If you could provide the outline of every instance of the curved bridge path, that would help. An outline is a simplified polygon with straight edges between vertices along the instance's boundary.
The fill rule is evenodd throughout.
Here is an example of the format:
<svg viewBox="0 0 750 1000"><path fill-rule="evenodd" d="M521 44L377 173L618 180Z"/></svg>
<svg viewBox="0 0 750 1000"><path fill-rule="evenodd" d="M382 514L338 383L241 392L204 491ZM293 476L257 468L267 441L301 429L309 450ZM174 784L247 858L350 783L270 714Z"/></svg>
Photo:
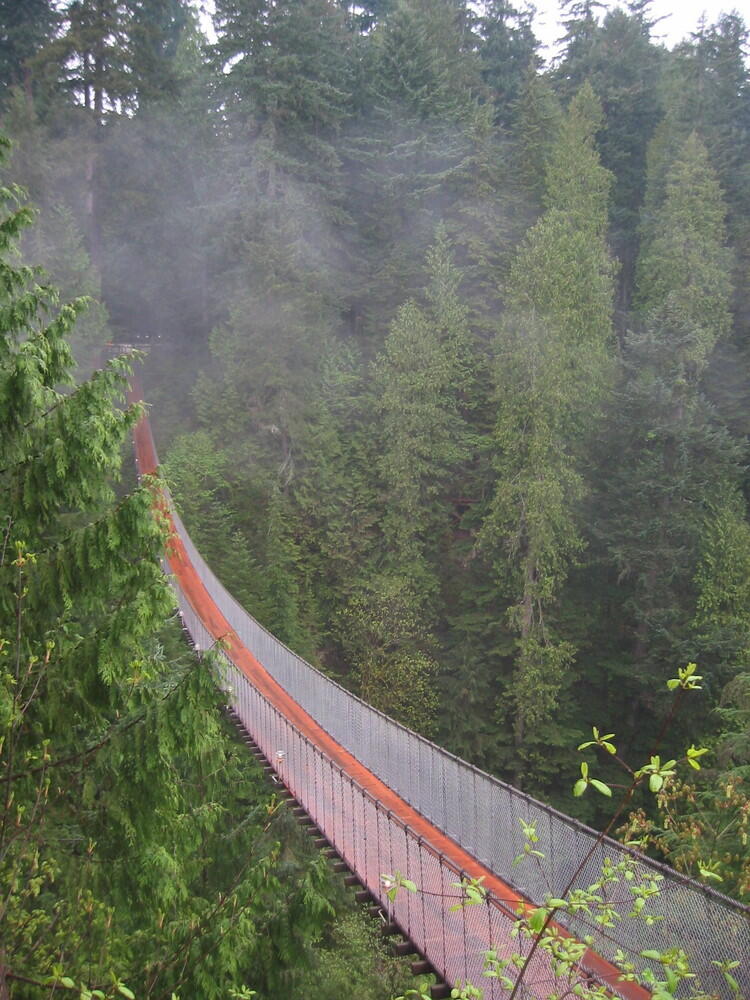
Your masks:
<svg viewBox="0 0 750 1000"><path fill-rule="evenodd" d="M199 649L217 648L222 651L221 684L231 705L280 778L352 870L440 975L453 986L470 980L490 1000L508 996L496 980L483 977L484 953L491 948L502 958L530 946L511 934L518 911L560 894L579 867L576 884L586 886L596 881L604 861L617 862L628 851L613 841L598 842L596 833L474 768L392 721L350 694L300 659L268 633L232 598L195 549L166 492L157 501L173 528L165 561L185 625ZM734 971L742 986L750 990L750 926L747 909L645 858L638 863L661 885L651 908L657 922L623 920L603 929L590 918L560 916L559 933L593 941L578 966L590 979L624 1000L648 1000L650 993L634 983L622 982L613 958L619 949L641 969L648 965L639 952L680 943L700 971L706 988L727 999L731 995L712 961L737 958L748 966ZM537 1000L566 991L567 984L554 978L548 957L539 951L532 959L518 995ZM157 474L158 461L148 420L142 419L134 433L139 475ZM544 858L512 866L525 841L520 821L535 825ZM481 879L488 896L481 904L460 906L462 879ZM624 917L632 908L632 897L623 883L617 883L609 901ZM384 874L416 883L416 893L400 888L392 902L387 897ZM141 399L140 385L134 379L129 399Z"/></svg>

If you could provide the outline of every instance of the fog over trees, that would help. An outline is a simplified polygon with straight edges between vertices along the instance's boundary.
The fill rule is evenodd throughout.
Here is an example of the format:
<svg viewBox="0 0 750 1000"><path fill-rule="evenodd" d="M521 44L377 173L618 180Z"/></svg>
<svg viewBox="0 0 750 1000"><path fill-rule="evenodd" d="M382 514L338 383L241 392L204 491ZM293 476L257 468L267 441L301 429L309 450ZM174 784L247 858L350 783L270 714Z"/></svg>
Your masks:
<svg viewBox="0 0 750 1000"><path fill-rule="evenodd" d="M3 155L4 211L0 234L0 656L4 816L0 833L0 997L41 998L46 978L62 974L113 996L109 970L140 998L243 996L343 998L350 972L361 1000L388 1000L409 983L277 809L221 719L209 673L182 645L157 563L161 543L123 447L136 414L121 405L125 372L106 343L148 347L143 377L165 475L196 544L236 598L290 647L374 705L470 761L596 827L607 803L571 798L579 745L598 724L637 759L647 754L670 709L665 683L686 662L698 662L704 689L669 729L673 745L708 744L713 752L692 784L671 783L656 802L637 801L652 852L692 875L711 867L727 894L750 902L747 841L750 812L750 168L749 30L736 10L704 23L670 50L658 42L650 0L633 0L603 13L595 1L563 0L565 35L558 58L545 64L528 8L505 0L362 0L215 0L211 41L191 0L0 0L0 130L12 143Z"/></svg>

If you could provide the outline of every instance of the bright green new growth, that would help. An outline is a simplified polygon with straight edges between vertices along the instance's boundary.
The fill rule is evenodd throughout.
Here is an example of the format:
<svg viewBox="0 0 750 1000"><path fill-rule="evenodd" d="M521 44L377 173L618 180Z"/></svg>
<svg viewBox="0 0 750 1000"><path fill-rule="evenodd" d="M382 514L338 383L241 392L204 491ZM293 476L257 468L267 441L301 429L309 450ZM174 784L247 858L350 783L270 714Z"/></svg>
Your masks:
<svg viewBox="0 0 750 1000"><path fill-rule="evenodd" d="M637 855L622 854L619 858L605 857L597 879L587 886L576 884L586 865L630 803L635 791L645 783L653 796L674 779L681 765L700 770L699 759L709 752L707 748L689 747L682 758L662 762L659 754L652 754L648 763L636 770L619 756L613 733L601 734L597 727L592 728L593 739L580 744L579 751L596 747L614 759L629 778L606 828L597 838L559 896L548 895L542 905L521 904L511 935L519 942L517 950L505 958L493 947L484 954L484 976L497 982L511 1000L523 994L536 952L543 953L551 971L549 1000L570 994L582 1000L606 1000L617 983L640 983L658 1000L672 1000L678 994L689 1000L702 1000L706 995L691 968L690 961L678 941L663 951L652 948L641 949L638 957L653 964L634 963L634 954L618 949L612 958L620 973L615 982L592 982L583 961L589 948L597 949L597 932L614 928L623 920L642 922L646 928L665 918L651 911L650 906L665 888L663 876L639 862ZM696 664L689 663L667 682L667 689L673 693L672 715L678 710L684 693L702 690ZM514 862L540 865L546 856L539 848L540 839L535 825L518 818L525 840L523 851ZM487 903L487 894L479 879L463 879L453 885L460 890L460 900L451 910ZM589 764L584 761L572 794L580 797L590 786L612 798L612 788L589 775ZM591 933L567 936L554 920L560 912L585 920L591 928ZM714 961L732 995L740 1000L739 985L732 973L740 966L739 960ZM391 901L402 887L417 893L421 889L398 872L384 877ZM472 983L457 983L450 996L480 1000L485 994ZM396 1000L428 1000L430 993L419 989L409 990ZM717 878L710 870L700 871L706 879ZM629 912L625 912L624 902L632 904Z"/></svg>

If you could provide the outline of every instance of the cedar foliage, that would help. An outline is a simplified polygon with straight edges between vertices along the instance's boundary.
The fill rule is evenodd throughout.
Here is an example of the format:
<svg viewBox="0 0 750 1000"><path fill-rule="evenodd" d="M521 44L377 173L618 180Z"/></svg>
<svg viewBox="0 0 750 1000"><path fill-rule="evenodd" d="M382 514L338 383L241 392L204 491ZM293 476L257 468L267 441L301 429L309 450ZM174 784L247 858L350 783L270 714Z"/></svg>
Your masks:
<svg viewBox="0 0 750 1000"><path fill-rule="evenodd" d="M83 0L50 22L48 5L0 6L6 42L0 53L0 95L5 123L18 142L13 165L45 210L43 229L25 245L71 293L79 286L105 303L85 320L89 339L150 339L154 345L146 375L175 493L209 561L268 626L343 682L482 765L596 822L594 800L570 802L565 748L580 742L592 721L615 729L627 708L638 745L664 717L652 680L686 659L698 658L708 684L690 731L722 739L715 772L681 799L680 841L689 837L693 790L705 817L723 815L710 782L736 782L747 742L747 556L748 318L750 81L746 25L736 12L705 23L669 51L647 0L606 11L593 0L568 0L558 60L544 67L530 7L498 0L477 11L461 0L373 0L354 9L328 0L218 0L210 45L185 0ZM62 600L75 583L63 566L49 587ZM744 877L732 843L726 879ZM683 852L687 868L708 840ZM117 382L116 365L97 384Z"/></svg>
<svg viewBox="0 0 750 1000"><path fill-rule="evenodd" d="M40 272L14 260L15 244L31 217L19 189L4 188L0 241L0 485L2 517L0 567L0 783L3 805L0 826L0 980L5 996L36 997L53 987L100 990L109 997L128 984L143 997L163 996L165 990L215 998L248 981L273 993L332 911L324 861L310 858L285 830L286 852L279 850L284 818L261 790L258 778L224 731L209 665L181 652L170 625L174 602L159 564L166 534L152 513L152 483L116 493L113 485L120 471L121 449L142 409L121 407L130 362L116 357L80 385L72 382L73 361L66 337L86 302L60 303Z"/></svg>

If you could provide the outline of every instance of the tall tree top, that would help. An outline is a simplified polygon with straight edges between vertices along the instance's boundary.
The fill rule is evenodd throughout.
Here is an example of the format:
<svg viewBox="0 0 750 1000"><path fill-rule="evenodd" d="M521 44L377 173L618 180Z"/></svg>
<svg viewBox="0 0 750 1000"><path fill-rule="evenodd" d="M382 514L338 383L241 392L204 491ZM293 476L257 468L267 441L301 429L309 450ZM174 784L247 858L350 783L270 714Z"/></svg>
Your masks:
<svg viewBox="0 0 750 1000"><path fill-rule="evenodd" d="M11 87L23 85L28 91L31 85L30 59L51 38L57 17L50 0L0 0L0 106L5 105L8 91Z"/></svg>
<svg viewBox="0 0 750 1000"><path fill-rule="evenodd" d="M405 114L424 119L441 116L449 119L465 112L480 86L478 65L473 51L475 39L470 29L468 12L465 6L452 0L399 0L376 40L379 47L378 77L375 85L380 99L385 98L391 106L401 108Z"/></svg>
<svg viewBox="0 0 750 1000"><path fill-rule="evenodd" d="M601 165L595 142L596 135L604 122L601 105L590 84L586 82L571 102L561 129L558 141L553 148L547 170L546 185L546 203L548 208L557 209L568 215L576 228L602 237L606 231L608 223L608 201L613 178L610 172Z"/></svg>
<svg viewBox="0 0 750 1000"><path fill-rule="evenodd" d="M558 43L562 49L555 72L559 92L563 98L570 98L590 76L592 54L599 26L598 13L605 5L597 0L565 0L561 5L562 20L566 31Z"/></svg>
<svg viewBox="0 0 750 1000"><path fill-rule="evenodd" d="M508 128L516 119L525 77L530 67L536 67L540 61L538 55L539 42L533 32L532 23L534 11L530 6L517 7L508 0L492 0L484 5L484 10L478 22L479 32L483 40L480 50L483 80L490 89L495 103L495 121Z"/></svg>
<svg viewBox="0 0 750 1000"><path fill-rule="evenodd" d="M268 121L288 134L296 130L319 134L321 129L336 128L345 116L348 105L346 58L349 36L342 11L332 0L284 0L278 4L261 0L217 0L214 20L218 38L212 50L220 75L220 92L231 105L231 114L252 120L260 127Z"/></svg>
<svg viewBox="0 0 750 1000"><path fill-rule="evenodd" d="M726 247L725 206L722 191L705 146L695 132L683 144L667 175L665 199L652 222L653 237L644 247L639 260L637 279L638 302L642 312L666 318L671 329L681 332L680 350L693 371L698 374L705 366L717 340L730 330L731 256Z"/></svg>

